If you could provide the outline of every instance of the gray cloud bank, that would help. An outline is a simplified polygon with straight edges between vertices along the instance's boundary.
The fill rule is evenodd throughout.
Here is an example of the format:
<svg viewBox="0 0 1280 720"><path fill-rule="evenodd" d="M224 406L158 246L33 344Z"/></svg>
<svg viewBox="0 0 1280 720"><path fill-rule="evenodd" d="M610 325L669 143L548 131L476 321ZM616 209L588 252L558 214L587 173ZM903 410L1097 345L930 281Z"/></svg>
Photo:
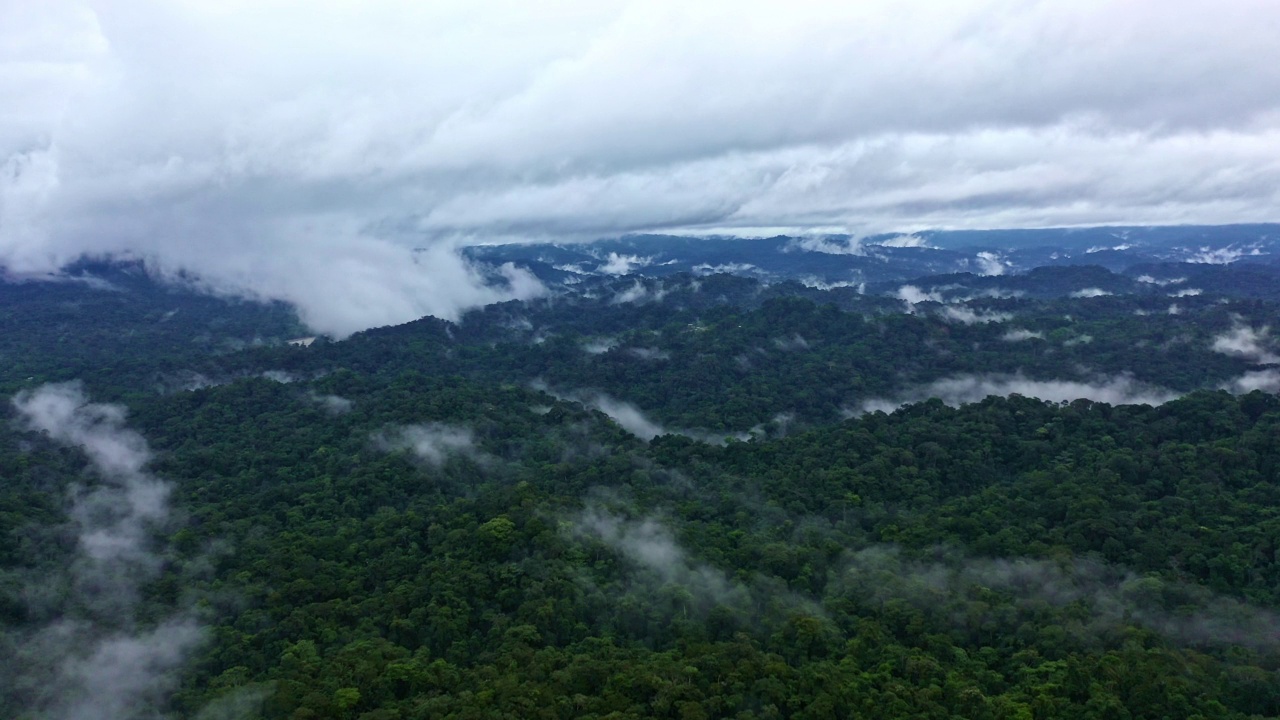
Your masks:
<svg viewBox="0 0 1280 720"><path fill-rule="evenodd" d="M22 392L12 401L22 425L48 435L51 440L84 452L101 482L71 489L70 524L78 539L78 550L70 565L54 576L40 580L54 590L29 588L34 616L50 618L45 626L0 642L0 681L17 691L39 716L61 720L136 719L156 717L167 693L176 687L178 669L204 636L196 620L181 613L147 627L138 621L140 588L160 572L163 558L150 536L168 520L170 485L145 471L151 455L145 439L125 426L125 411L118 406L89 403L78 384L62 384Z"/></svg>
<svg viewBox="0 0 1280 720"><path fill-rule="evenodd" d="M1280 50L1272 37L1280 7L1262 0L1210 4L1193 0L1055 3L1013 0L810 3L630 1L472 4L458 2L357 4L320 0L301 12L285 1L194 3L52 0L0 4L0 263L17 272L47 272L83 254L141 257L160 273L186 272L210 291L293 302L313 328L337 335L428 313L450 318L469 306L537 293L536 282L511 268L490 278L458 257L457 244L512 239L573 239L644 230L765 232L774 229L866 232L912 228L1272 221L1280 185Z"/></svg>

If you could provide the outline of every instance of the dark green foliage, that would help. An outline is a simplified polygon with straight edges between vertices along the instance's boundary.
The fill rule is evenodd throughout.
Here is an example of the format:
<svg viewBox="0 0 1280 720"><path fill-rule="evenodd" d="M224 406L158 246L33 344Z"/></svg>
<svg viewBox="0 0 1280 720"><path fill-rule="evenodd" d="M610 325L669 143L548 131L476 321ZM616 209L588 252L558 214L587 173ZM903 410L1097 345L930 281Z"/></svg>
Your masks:
<svg viewBox="0 0 1280 720"><path fill-rule="evenodd" d="M843 298L843 308L785 294L760 299L751 281L707 277L699 289L671 289L661 305L571 299L490 307L456 325L430 319L309 348L261 347L217 355L157 344L152 355L113 345L102 352L133 374L89 374L94 398L120 398L157 455L150 469L173 483L178 522L162 531L167 573L146 587L142 624L191 607L209 629L167 711L176 718L240 697L262 718L1189 718L1280 717L1280 643L1274 611L1280 601L1280 399L1203 390L1156 408L998 397L957 409L931 401L842 421L841 408L954 374L1018 372L1045 379L1124 371L1171 389L1211 388L1252 366L1207 349L1234 321L1261 325L1275 317L1271 305L1183 301L1187 315L1163 315L1168 299L992 300L984 309L1009 311L1043 339L1006 343L1003 325L960 325L928 315L891 314L883 300ZM68 563L76 544L62 529L70 482L95 482L78 453L7 423L0 433L0 623L13 633L44 621L21 597L23 579ZM644 444L595 411L531 387L536 378L561 391L601 389L634 403L675 428L746 429L784 411L797 414L791 431L718 446L671 434ZM387 440L407 426L466 429L473 444L433 460ZM226 383L161 395L129 383L183 370ZM69 377L85 367L45 347L28 359L44 378ZM15 690L0 687L0 716L20 716ZM280 327L244 308L235 327ZM583 344L606 334L619 343L605 353L587 353ZM268 370L293 374L288 384L261 377Z"/></svg>

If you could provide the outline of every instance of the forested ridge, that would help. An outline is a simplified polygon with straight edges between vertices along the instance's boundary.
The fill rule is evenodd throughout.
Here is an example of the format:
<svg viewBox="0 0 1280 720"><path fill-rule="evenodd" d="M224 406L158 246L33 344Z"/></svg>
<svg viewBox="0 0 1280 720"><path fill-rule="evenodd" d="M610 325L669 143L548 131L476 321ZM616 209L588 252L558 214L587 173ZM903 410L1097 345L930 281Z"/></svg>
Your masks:
<svg viewBox="0 0 1280 720"><path fill-rule="evenodd" d="M956 304L763 285L739 277L621 279L575 295L491 306L452 323L431 318L306 347L282 345L299 327L281 307L192 305L162 321L143 294L116 301L117 319L83 303L60 330L5 335L5 352L24 359L2 378L18 409L0 431L0 614L5 662L54 667L32 638L60 617L107 618L69 579L46 593L34 579L63 576L84 543L74 493L112 484L89 442L78 448L25 420L42 382L82 381L68 392L128 409L121 422L149 445L144 472L168 483L170 513L144 524L156 571L142 574L131 616L99 631L140 637L177 619L199 630L163 690L144 697L163 717L324 718L1280 718L1280 398L1238 382L1268 369L1266 326L1278 318L1269 300L1204 297L978 297L959 306L987 320L958 320ZM866 400L914 401L942 378L975 377L1095 383L1123 378L1140 393L1168 393L1161 405L1044 401L1015 394L953 407L931 399L888 413L863 407ZM42 677L21 672L0 693L0 716L39 719L57 711ZM105 334L132 323L164 342L81 344L83 355L59 352L80 327ZM646 442L600 394L635 406L656 429ZM1225 352L1214 343L1247 327L1258 353ZM33 302L27 311L44 319L58 307ZM95 416L84 434L118 421Z"/></svg>

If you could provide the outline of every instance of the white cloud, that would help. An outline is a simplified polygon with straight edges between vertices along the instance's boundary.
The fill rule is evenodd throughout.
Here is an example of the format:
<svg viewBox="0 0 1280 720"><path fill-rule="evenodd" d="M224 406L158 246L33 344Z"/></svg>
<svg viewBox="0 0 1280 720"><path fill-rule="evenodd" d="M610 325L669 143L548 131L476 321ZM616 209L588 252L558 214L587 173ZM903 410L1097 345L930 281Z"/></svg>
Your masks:
<svg viewBox="0 0 1280 720"><path fill-rule="evenodd" d="M1094 298L1114 295L1113 293L1094 287L1092 288L1086 288L1070 293L1070 297L1075 298Z"/></svg>
<svg viewBox="0 0 1280 720"><path fill-rule="evenodd" d="M601 273L612 275L624 275L629 274L635 269L646 266L652 263L652 258L635 255L621 255L615 252L610 252L605 263L598 268Z"/></svg>
<svg viewBox="0 0 1280 720"><path fill-rule="evenodd" d="M998 253L986 251L978 252L974 260L978 266L979 270L979 274L986 276L998 276L1004 274L1006 267L1006 263Z"/></svg>
<svg viewBox="0 0 1280 720"><path fill-rule="evenodd" d="M1211 347L1216 352L1246 359L1258 364L1280 364L1280 357L1271 348L1269 327L1264 326L1259 331L1236 320L1232 329L1215 337Z"/></svg>
<svg viewBox="0 0 1280 720"><path fill-rule="evenodd" d="M633 404L613 398L603 393L596 393L588 398L589 404L599 410L628 432L643 440L647 441L669 432L660 425L651 420Z"/></svg>
<svg viewBox="0 0 1280 720"><path fill-rule="evenodd" d="M1201 295L1203 291L1197 288L1185 288L1176 291L1170 294L1170 297L1188 297Z"/></svg>
<svg viewBox="0 0 1280 720"><path fill-rule="evenodd" d="M1178 284L1186 282L1186 278L1160 279L1155 278L1152 276L1143 274L1137 277L1137 281L1149 284L1154 284L1160 286L1164 286Z"/></svg>
<svg viewBox="0 0 1280 720"><path fill-rule="evenodd" d="M1258 255L1262 252L1256 247L1242 248L1231 246L1223 248L1202 247L1192 253L1188 258L1189 262L1205 264L1229 264L1247 255Z"/></svg>
<svg viewBox="0 0 1280 720"><path fill-rule="evenodd" d="M1003 312L975 310L963 305L949 305L942 309L942 315L944 319L959 322L967 325L981 323L1000 323L1012 319L1012 314Z"/></svg>
<svg viewBox="0 0 1280 720"><path fill-rule="evenodd" d="M75 719L152 717L165 703L165 697L177 687L182 664L205 637L200 625L185 613L145 620L138 610L143 587L160 573L167 552L154 543L152 535L168 521L171 485L146 471L152 454L144 437L126 427L124 407L89 402L78 382L23 391L12 399L20 421L28 429L45 433L52 441L83 451L101 481L95 485L72 487L69 515L78 540L77 556L61 571L40 579L61 589L50 597L51 607L33 607L34 615L58 618L47 625L15 631L10 642L0 645L0 682L33 688L25 699L37 716Z"/></svg>
<svg viewBox="0 0 1280 720"><path fill-rule="evenodd" d="M350 412L354 405L352 400L336 395L330 394L321 394L314 391L309 391L306 397L311 401L317 404L326 412L332 415L341 415Z"/></svg>
<svg viewBox="0 0 1280 720"><path fill-rule="evenodd" d="M839 288L850 287L855 288L859 294L865 293L866 283L862 281L839 281L827 282L814 276L799 277L799 282L808 287L824 291Z"/></svg>
<svg viewBox="0 0 1280 720"><path fill-rule="evenodd" d="M863 412L885 411L889 412L903 405L935 397L952 406L978 402L989 396L1005 396L1016 394L1052 402L1058 402L1085 399L1112 404L1142 404L1159 405L1176 398L1179 394L1164 389L1143 384L1126 375L1091 383L1059 380L1046 381L1032 380L1020 374L1012 375L965 375L942 379L907 391L894 400L874 399L864 401L861 406Z"/></svg>
<svg viewBox="0 0 1280 720"><path fill-rule="evenodd" d="M692 267L693 272L701 274L713 274L720 273L735 274L739 275L746 274L757 269L755 265L748 263L725 263L713 265L707 263L703 263Z"/></svg>
<svg viewBox="0 0 1280 720"><path fill-rule="evenodd" d="M714 605L728 603L745 603L749 597L746 587L734 582L723 572L692 559L677 542L669 529L655 519L631 520L594 505L590 505L572 522L573 534L595 538L655 576L662 584L676 583L689 592L699 610Z"/></svg>
<svg viewBox="0 0 1280 720"><path fill-rule="evenodd" d="M631 287L616 293L610 301L611 304L640 303L651 302L661 302L668 292L663 285L659 283L651 289L647 287L640 280L636 280Z"/></svg>
<svg viewBox="0 0 1280 720"><path fill-rule="evenodd" d="M1008 331L1000 338L1007 342L1020 342L1032 339L1043 339L1043 333L1020 328Z"/></svg>
<svg viewBox="0 0 1280 720"><path fill-rule="evenodd" d="M50 0L0 5L0 263L17 272L45 272L83 254L136 256L169 274L185 269L217 292L291 301L316 330L336 335L429 313L452 318L467 307L538 291L532 278L508 267L506 279L485 277L453 252L458 243L532 238L569 240L636 231L718 231L765 227L864 236L936 226L963 228L1127 223L1274 221L1280 185L1280 53L1271 33L1280 8L1260 1L1212 5L1192 0L1054 3L1014 0L813 3L628 1L523 3L295 2L288 0L201 2ZM814 249L857 254L862 246L813 238ZM1004 272L1002 260L990 257L981 271Z"/></svg>
<svg viewBox="0 0 1280 720"><path fill-rule="evenodd" d="M1257 390L1270 393L1280 392L1280 370L1268 369L1266 370L1250 371L1225 383L1222 388L1237 394L1243 394Z"/></svg>
<svg viewBox="0 0 1280 720"><path fill-rule="evenodd" d="M897 298L904 301L909 307L924 302L932 302L941 303L945 302L940 292L936 290L930 291L925 291L916 286L907 284L899 287L895 294Z"/></svg>
<svg viewBox="0 0 1280 720"><path fill-rule="evenodd" d="M804 251L835 255L849 255L862 256L866 253L859 238L853 237L833 239L819 235L813 235L796 238L790 241L786 249L790 251Z"/></svg>
<svg viewBox="0 0 1280 720"><path fill-rule="evenodd" d="M882 247L903 248L928 248L932 247L923 236L912 234L899 235L880 241L871 243Z"/></svg>
<svg viewBox="0 0 1280 720"><path fill-rule="evenodd" d="M451 457L460 455L478 459L483 457L475 447L474 436L470 429L441 423L427 423L387 428L373 435L374 444L381 449L390 452L408 450L419 459L435 467L440 467Z"/></svg>

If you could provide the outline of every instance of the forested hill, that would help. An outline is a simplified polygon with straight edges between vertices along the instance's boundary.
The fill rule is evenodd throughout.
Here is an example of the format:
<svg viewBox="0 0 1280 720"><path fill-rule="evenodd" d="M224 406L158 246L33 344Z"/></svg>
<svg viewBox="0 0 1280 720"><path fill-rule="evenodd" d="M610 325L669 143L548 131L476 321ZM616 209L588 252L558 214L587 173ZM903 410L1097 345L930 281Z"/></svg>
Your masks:
<svg viewBox="0 0 1280 720"><path fill-rule="evenodd" d="M12 400L0 441L0 716L18 718L640 718L1280 718L1280 347L1270 333L1280 319L1263 262L1212 269L1146 257L1132 268L1063 266L998 277L953 273L844 288L705 272L585 277L540 300L489 306L452 323L432 318L298 347L285 342L306 334L288 309L192 296L119 268L91 267L78 282L6 284L0 386Z"/></svg>

